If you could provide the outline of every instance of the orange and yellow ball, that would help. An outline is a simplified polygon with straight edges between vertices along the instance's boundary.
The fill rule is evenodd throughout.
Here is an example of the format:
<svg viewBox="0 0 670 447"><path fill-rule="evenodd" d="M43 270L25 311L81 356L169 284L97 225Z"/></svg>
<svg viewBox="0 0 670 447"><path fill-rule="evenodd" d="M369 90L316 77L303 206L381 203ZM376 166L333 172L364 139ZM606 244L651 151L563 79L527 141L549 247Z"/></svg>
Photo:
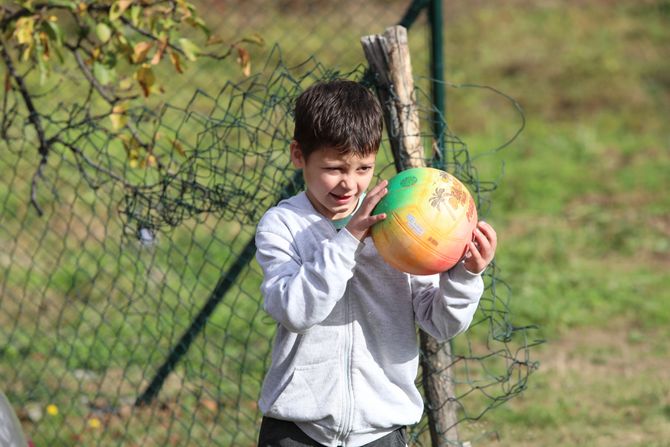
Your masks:
<svg viewBox="0 0 670 447"><path fill-rule="evenodd" d="M372 214L386 213L387 217L372 227L371 234L377 250L385 261L396 269L412 274L423 275L438 273L448 270L461 260L467 250L467 245L477 224L477 212L475 203L468 189L454 176L444 171L428 167L409 169L401 172L389 180L387 195L377 205Z"/></svg>

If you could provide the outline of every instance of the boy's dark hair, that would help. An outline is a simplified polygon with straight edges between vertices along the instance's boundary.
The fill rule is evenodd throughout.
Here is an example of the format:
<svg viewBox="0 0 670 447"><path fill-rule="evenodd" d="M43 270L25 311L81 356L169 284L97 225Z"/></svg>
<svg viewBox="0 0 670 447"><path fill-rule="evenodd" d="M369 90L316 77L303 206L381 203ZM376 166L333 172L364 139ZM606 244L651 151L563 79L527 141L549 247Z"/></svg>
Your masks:
<svg viewBox="0 0 670 447"><path fill-rule="evenodd" d="M376 98L370 90L357 82L346 80L335 80L314 84L299 95L296 102L294 138L299 144L306 160L313 151L326 146L335 148L344 153L352 153L359 156L364 156L377 152L380 144L383 124L382 110Z"/></svg>

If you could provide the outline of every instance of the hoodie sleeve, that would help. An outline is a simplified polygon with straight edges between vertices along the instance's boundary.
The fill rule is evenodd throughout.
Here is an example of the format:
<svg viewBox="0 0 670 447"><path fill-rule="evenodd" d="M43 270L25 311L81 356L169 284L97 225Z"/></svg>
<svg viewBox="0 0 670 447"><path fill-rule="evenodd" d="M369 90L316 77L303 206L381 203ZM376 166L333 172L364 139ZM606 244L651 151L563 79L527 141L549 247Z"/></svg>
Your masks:
<svg viewBox="0 0 670 447"><path fill-rule="evenodd" d="M261 286L265 310L278 322L290 331L301 333L326 319L344 294L349 280L353 275L356 254L362 244L345 229L340 231L330 239L324 239L320 244L304 242L314 235L298 233L294 235L278 215L271 214L265 216L259 224L255 238L257 251L256 258L263 271L263 281ZM308 228L301 232L315 231Z"/></svg>
<svg viewBox="0 0 670 447"><path fill-rule="evenodd" d="M474 274L466 270L462 262L451 269L438 275L428 276L412 276L412 284L413 306L417 322L422 329L440 341L444 341L454 337L467 329L471 323L484 289L483 281L480 274Z"/></svg>

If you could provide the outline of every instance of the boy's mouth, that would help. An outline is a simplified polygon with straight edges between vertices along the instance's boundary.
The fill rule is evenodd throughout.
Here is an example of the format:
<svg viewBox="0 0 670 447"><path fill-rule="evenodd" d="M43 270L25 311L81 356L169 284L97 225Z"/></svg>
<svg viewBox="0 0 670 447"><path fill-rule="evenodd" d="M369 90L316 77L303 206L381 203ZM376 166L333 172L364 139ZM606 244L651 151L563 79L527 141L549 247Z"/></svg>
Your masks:
<svg viewBox="0 0 670 447"><path fill-rule="evenodd" d="M352 199L353 195L340 195L332 193L330 193L333 198L339 203L346 203Z"/></svg>

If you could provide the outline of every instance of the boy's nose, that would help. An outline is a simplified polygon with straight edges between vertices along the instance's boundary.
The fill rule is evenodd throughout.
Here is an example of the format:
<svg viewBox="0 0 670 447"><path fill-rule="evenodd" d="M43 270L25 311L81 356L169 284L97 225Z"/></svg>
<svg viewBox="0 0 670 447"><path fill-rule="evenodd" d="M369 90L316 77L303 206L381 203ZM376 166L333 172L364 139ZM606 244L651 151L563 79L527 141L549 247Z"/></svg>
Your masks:
<svg viewBox="0 0 670 447"><path fill-rule="evenodd" d="M353 180L348 176L344 176L341 181L340 184L342 187L348 190L352 189L353 184Z"/></svg>

